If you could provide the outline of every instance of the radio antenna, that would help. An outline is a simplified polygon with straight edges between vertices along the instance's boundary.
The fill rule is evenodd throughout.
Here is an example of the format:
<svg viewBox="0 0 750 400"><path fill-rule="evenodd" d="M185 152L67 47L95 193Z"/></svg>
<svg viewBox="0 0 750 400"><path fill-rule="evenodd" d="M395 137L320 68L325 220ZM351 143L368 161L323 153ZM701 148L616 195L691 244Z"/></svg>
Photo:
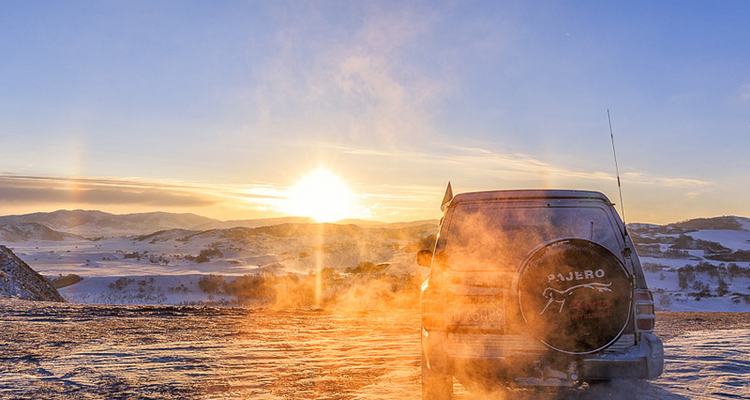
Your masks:
<svg viewBox="0 0 750 400"><path fill-rule="evenodd" d="M621 185L619 170L616 154L614 138L613 133L610 112L608 108L607 110L609 125L610 134L615 164L616 172L617 183L619 195L620 205L623 222L624 224L626 219L625 216Z"/></svg>

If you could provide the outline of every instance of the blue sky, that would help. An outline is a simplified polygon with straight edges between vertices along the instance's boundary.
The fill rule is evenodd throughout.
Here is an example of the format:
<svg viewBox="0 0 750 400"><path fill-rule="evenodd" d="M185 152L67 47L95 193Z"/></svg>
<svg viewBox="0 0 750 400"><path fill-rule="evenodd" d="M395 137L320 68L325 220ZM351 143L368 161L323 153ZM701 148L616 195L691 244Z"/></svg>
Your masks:
<svg viewBox="0 0 750 400"><path fill-rule="evenodd" d="M732 214L750 216L750 91L750 31L747 27L750 3L742 1L597 2L593 1L376 2L124 1L4 1L0 11L0 215L81 207L120 213L158 210L196 213L221 219L265 218L289 214L282 204L291 186L320 166L341 177L357 198L350 217L392 221L435 218L448 179L456 192L499 189L560 188L600 190L618 202L606 110L611 112L628 221L666 223L690 218Z"/></svg>

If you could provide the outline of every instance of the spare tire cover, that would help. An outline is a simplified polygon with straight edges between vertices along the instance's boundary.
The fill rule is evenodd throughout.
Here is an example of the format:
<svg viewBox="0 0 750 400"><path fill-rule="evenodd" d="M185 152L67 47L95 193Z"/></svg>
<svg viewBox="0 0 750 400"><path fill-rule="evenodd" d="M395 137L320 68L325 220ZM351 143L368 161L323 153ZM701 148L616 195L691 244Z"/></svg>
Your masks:
<svg viewBox="0 0 750 400"><path fill-rule="evenodd" d="M569 354L587 354L602 350L612 344L621 336L629 321L632 297L631 280L629 274L620 260L606 248L590 241L579 239L567 239L546 245L534 252L523 265L518 282L519 305L530 334L552 349Z"/></svg>

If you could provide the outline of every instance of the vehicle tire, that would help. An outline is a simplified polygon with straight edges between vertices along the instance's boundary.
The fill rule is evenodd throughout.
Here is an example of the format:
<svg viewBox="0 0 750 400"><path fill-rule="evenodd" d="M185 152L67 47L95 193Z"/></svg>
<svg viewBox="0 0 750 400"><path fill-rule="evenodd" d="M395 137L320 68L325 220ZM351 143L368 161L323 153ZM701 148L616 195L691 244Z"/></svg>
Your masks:
<svg viewBox="0 0 750 400"><path fill-rule="evenodd" d="M529 334L542 342L551 349L568 354L588 354L600 351L612 344L620 337L630 321L632 297L632 279L621 260L605 247L591 241L580 239L565 239L545 245L531 254L524 263L517 284L519 306Z"/></svg>
<svg viewBox="0 0 750 400"><path fill-rule="evenodd" d="M422 377L422 400L449 400L452 398L453 390L453 378L451 375L441 374L429 369L426 362L424 354L422 354L422 361L421 365Z"/></svg>

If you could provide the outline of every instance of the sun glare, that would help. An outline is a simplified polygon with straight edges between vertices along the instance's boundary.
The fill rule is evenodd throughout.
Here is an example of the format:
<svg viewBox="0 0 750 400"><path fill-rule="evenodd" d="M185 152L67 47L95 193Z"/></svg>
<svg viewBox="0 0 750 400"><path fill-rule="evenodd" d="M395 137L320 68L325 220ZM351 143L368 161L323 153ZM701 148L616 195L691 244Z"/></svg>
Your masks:
<svg viewBox="0 0 750 400"><path fill-rule="evenodd" d="M355 196L343 180L325 168L320 168L299 179L288 191L287 196L286 212L298 216L310 217L319 222L330 222L354 216Z"/></svg>

